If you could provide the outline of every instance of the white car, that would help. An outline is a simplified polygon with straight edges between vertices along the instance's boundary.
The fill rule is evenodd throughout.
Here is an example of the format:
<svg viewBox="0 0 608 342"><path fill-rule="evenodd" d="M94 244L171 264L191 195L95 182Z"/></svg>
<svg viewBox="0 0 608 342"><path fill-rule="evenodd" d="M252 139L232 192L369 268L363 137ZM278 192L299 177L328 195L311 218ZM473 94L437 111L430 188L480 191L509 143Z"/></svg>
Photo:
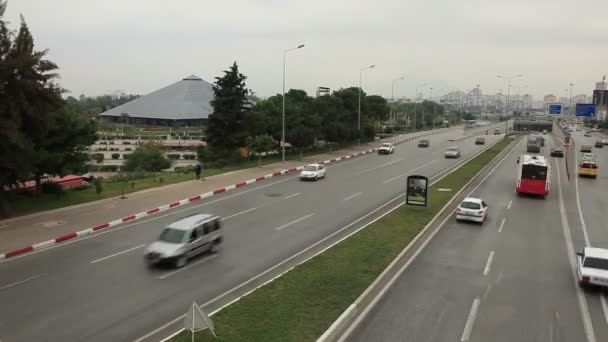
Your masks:
<svg viewBox="0 0 608 342"><path fill-rule="evenodd" d="M582 156L582 160L585 161L591 161L595 162L596 161L596 157L595 154L591 153L584 153Z"/></svg>
<svg viewBox="0 0 608 342"><path fill-rule="evenodd" d="M378 150L378 153L381 154L390 154L394 153L394 144L390 143L383 143Z"/></svg>
<svg viewBox="0 0 608 342"><path fill-rule="evenodd" d="M303 180L317 180L326 176L326 169L325 165L321 164L310 164L305 166L302 170L300 174L300 179Z"/></svg>
<svg viewBox="0 0 608 342"><path fill-rule="evenodd" d="M579 284L581 287L592 286L599 286L608 287L608 249L589 247L585 247L583 252L577 252L577 272Z"/></svg>
<svg viewBox="0 0 608 342"><path fill-rule="evenodd" d="M445 152L445 158L460 158L461 155L459 147L448 147Z"/></svg>
<svg viewBox="0 0 608 342"><path fill-rule="evenodd" d="M488 209L488 205L482 199L476 198L465 198L459 205L456 211L456 220L461 221L471 221L481 223L485 221L487 215Z"/></svg>

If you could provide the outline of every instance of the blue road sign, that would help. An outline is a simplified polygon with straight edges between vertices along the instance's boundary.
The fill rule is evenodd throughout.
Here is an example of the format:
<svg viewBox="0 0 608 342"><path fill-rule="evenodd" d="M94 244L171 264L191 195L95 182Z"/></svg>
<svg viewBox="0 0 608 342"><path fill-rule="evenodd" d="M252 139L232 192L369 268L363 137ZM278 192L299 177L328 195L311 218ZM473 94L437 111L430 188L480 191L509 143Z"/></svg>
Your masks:
<svg viewBox="0 0 608 342"><path fill-rule="evenodd" d="M580 103L576 104L576 116L579 117L591 117L595 116L596 108L595 104L591 104Z"/></svg>
<svg viewBox="0 0 608 342"><path fill-rule="evenodd" d="M548 106L547 104L546 113L548 115L561 115L562 113L562 105L560 104L549 104Z"/></svg>

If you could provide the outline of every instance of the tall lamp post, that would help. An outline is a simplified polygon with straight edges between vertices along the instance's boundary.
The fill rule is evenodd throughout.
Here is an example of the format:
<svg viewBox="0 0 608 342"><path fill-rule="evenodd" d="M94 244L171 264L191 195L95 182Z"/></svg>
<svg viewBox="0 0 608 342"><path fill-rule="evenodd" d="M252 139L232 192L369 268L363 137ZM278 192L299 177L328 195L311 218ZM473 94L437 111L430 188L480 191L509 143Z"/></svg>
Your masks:
<svg viewBox="0 0 608 342"><path fill-rule="evenodd" d="M517 100L520 105L518 109L522 109L523 105L523 103L520 98L520 90L529 87L527 86L520 86L516 89L518 90L517 95Z"/></svg>
<svg viewBox="0 0 608 342"><path fill-rule="evenodd" d="M426 83L419 85L415 88L414 107L414 131L418 130L417 129L417 105L418 89L419 87L423 87L427 85Z"/></svg>
<svg viewBox="0 0 608 342"><path fill-rule="evenodd" d="M510 94L511 80L518 77L522 77L525 75L520 75L522 74L518 75L507 77L500 75L496 76L499 78L502 78L508 80L508 91L507 98L506 113L508 117L509 106L510 100Z"/></svg>
<svg viewBox="0 0 608 342"><path fill-rule="evenodd" d="M285 161L285 85L286 63L286 54L291 51L303 48L305 44L302 44L296 47L284 51L283 62L283 71L282 92L283 96L282 97L282 134L281 138L282 156L282 163L286 162Z"/></svg>
<svg viewBox="0 0 608 342"><path fill-rule="evenodd" d="M400 80L404 80L406 76L402 76L402 77L394 79L392 82L391 95L391 103L392 101L391 110L390 120L394 120L393 108L394 106L394 91L395 83Z"/></svg>
<svg viewBox="0 0 608 342"><path fill-rule="evenodd" d="M572 93L573 85L575 84L571 83L570 82L570 86L569 103L569 111L570 117L572 114Z"/></svg>
<svg viewBox="0 0 608 342"><path fill-rule="evenodd" d="M365 67L360 69L359 81L358 100L358 145L360 145L361 127L361 107L362 77L362 73L363 71L371 69L375 67L375 65L370 65L372 66Z"/></svg>

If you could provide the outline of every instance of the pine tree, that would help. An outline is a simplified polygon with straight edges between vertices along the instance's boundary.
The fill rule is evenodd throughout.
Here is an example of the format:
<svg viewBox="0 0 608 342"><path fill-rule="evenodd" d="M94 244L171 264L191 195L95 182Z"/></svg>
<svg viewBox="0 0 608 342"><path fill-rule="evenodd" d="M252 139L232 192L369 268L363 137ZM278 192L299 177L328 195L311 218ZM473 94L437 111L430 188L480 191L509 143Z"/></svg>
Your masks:
<svg viewBox="0 0 608 342"><path fill-rule="evenodd" d="M213 87L214 97L211 103L213 110L213 114L209 116L207 134L207 142L215 153L226 155L238 148L246 146L246 139L249 134L246 124L246 121L249 110L249 105L247 97L248 92L245 82L246 77L239 72L237 63L235 61L229 70L224 71L224 77L216 77L216 82Z"/></svg>

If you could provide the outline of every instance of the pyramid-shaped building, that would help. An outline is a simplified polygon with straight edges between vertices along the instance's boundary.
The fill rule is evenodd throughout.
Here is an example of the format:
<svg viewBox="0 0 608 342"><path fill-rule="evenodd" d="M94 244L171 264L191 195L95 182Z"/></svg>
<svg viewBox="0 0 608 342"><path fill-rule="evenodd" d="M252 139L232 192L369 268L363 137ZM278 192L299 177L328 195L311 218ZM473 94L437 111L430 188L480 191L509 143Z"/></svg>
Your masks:
<svg viewBox="0 0 608 342"><path fill-rule="evenodd" d="M127 113L129 123L136 125L176 126L204 126L213 110L209 102L213 99L213 85L196 76L192 75L177 82L129 102L111 109L100 114L101 120L105 122L122 122L123 113Z"/></svg>

